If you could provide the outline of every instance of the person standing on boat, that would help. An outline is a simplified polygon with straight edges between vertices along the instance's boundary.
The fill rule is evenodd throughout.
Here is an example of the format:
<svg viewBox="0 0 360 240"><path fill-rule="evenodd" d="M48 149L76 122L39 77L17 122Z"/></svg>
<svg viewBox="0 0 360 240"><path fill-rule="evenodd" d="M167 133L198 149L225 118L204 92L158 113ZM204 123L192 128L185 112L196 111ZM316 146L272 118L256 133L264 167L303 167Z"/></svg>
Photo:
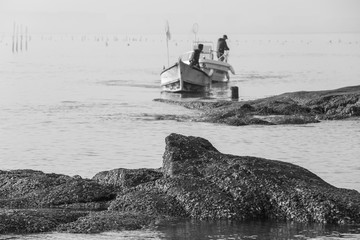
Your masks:
<svg viewBox="0 0 360 240"><path fill-rule="evenodd" d="M203 44L198 44L198 48L194 50L193 54L192 55L190 58L189 63L190 61L190 66L196 67L200 68L199 60L201 52L202 52L203 48Z"/></svg>
<svg viewBox="0 0 360 240"><path fill-rule="evenodd" d="M217 56L220 61L224 61L225 59L225 58L224 54L225 50L230 50L226 42L226 41L228 38L227 39L227 35L223 35L223 37L218 39L217 46Z"/></svg>

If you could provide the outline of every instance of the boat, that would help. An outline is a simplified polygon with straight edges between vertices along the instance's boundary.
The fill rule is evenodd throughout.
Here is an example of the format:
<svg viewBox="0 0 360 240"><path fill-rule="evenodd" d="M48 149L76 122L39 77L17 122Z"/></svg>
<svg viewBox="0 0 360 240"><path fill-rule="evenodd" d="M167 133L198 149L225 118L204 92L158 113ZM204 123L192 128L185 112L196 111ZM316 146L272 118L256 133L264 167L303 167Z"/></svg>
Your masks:
<svg viewBox="0 0 360 240"><path fill-rule="evenodd" d="M211 76L212 72L210 71L206 72L199 68L191 66L180 58L179 58L178 62L168 68L163 70L160 75L161 77L161 87L162 91L173 92L206 92L210 90L211 84Z"/></svg>
<svg viewBox="0 0 360 240"><path fill-rule="evenodd" d="M193 48L196 49L199 43L203 44L203 50L200 56L199 62L200 64L200 68L204 71L208 73L212 72L211 78L212 82L229 82L230 78L229 72L230 72L235 75L235 71L233 67L228 63L227 64L228 55L228 51L225 51L224 56L225 57L224 61L221 61L217 59L215 61L214 57L214 53L217 52L213 50L213 43L211 42L194 42ZM189 60L191 56L193 51L189 51L191 52L184 53L181 58L187 63Z"/></svg>

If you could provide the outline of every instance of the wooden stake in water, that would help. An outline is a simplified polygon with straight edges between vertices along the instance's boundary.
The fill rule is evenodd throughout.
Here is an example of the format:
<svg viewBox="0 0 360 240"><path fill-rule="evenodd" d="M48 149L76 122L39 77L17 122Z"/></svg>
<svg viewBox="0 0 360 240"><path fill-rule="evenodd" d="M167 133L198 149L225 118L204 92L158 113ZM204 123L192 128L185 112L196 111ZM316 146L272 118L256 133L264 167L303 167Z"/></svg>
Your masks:
<svg viewBox="0 0 360 240"><path fill-rule="evenodd" d="M16 29L16 52L18 52L19 38L19 26L17 26Z"/></svg>
<svg viewBox="0 0 360 240"><path fill-rule="evenodd" d="M15 40L16 28L16 24L14 21L13 29L12 44L12 51L14 54L15 50Z"/></svg>
<svg viewBox="0 0 360 240"><path fill-rule="evenodd" d="M22 51L23 39L23 27L24 26L20 25L20 51Z"/></svg>
<svg viewBox="0 0 360 240"><path fill-rule="evenodd" d="M28 47L28 29L26 25L25 30L25 51L27 51Z"/></svg>
<svg viewBox="0 0 360 240"><path fill-rule="evenodd" d="M239 98L238 87L236 86L232 86L231 89L231 96L232 100L238 100Z"/></svg>

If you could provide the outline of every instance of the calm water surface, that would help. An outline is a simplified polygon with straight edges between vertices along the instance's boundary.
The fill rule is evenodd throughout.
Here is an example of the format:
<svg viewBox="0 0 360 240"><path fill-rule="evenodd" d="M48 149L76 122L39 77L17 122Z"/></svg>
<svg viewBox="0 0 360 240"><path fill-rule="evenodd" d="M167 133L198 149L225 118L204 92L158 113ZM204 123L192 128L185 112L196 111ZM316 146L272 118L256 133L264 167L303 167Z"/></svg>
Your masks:
<svg viewBox="0 0 360 240"><path fill-rule="evenodd" d="M164 94L159 91L159 73L167 63L166 44L163 36L46 36L34 35L28 45L28 50L12 54L10 36L0 36L0 161L2 170L27 168L70 175L79 175L90 178L100 171L118 168L157 168L162 166L162 157L165 147L164 138L173 132L207 138L221 153L254 156L294 163L308 169L335 186L360 190L360 149L360 120L326 121L317 124L274 126L256 126L234 127L214 124L186 122L171 120L159 120L161 115L190 115L198 113L183 108L152 101L156 98L168 98L186 101L201 98L197 96L188 97L177 94ZM216 86L208 96L215 99L229 99L229 87L235 85L239 87L241 100L253 99L291 91L331 89L360 84L360 35L338 35L244 35L234 36L228 40L231 51L230 62L238 73L232 76L230 85ZM302 231L314 231L319 233L308 237L324 236L330 233L318 227L293 226L269 223L246 225L217 223L218 229L211 222L204 225L190 221L160 228L155 232L108 233L95 236L104 239L131 239L134 233L157 239L193 239L197 232L204 234L200 239L227 239L245 238L262 239L287 239L288 234L305 236ZM193 36L174 36L169 46L171 62L175 62L178 55L189 50ZM65 239L62 234L41 235L43 239ZM199 36L207 40L216 40L217 36ZM29 239L40 236L27 235L20 238ZM350 229L337 229L346 232ZM277 238L271 236L275 231ZM220 232L211 232L216 228Z"/></svg>
<svg viewBox="0 0 360 240"><path fill-rule="evenodd" d="M156 229L150 230L146 229L133 231L111 232L107 232L99 234L78 234L56 233L17 235L8 235L0 236L0 240L11 239L16 239L31 240L35 239L48 240L66 240L70 239L83 240L94 240L98 239L107 240L119 240L123 239L130 240L144 239L163 240L210 240L214 239L221 240L239 239L275 240L285 240L292 239L297 240L314 239L321 240L360 239L360 230L359 226L326 226L313 224L309 225L302 224L286 223L256 222L248 222L244 223L220 221L212 222L182 221L168 224L164 226L160 226Z"/></svg>

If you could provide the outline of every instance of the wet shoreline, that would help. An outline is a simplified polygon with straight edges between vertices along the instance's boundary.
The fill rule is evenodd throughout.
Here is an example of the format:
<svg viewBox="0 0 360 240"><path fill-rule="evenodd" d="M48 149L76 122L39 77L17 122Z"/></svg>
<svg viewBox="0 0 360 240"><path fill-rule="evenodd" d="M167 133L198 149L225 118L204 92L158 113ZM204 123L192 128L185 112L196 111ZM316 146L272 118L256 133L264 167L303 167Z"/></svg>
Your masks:
<svg viewBox="0 0 360 240"><path fill-rule="evenodd" d="M332 90L285 93L280 95L249 101L213 101L209 100L203 101L178 101L163 99L154 99L154 101L183 106L183 107L200 111L199 115L194 117L182 116L163 116L163 120L181 119L185 121L194 121L216 123L224 124L233 126L256 125L268 125L319 123L322 120L336 120L353 118L360 116L360 86L353 86Z"/></svg>

